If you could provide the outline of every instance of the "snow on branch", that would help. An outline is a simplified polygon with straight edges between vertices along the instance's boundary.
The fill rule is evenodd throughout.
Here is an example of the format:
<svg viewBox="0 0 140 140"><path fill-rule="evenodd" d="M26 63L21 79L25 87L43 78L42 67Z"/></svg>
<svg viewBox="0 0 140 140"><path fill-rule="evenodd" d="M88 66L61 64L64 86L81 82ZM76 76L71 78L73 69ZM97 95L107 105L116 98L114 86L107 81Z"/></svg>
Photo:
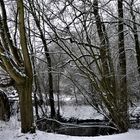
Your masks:
<svg viewBox="0 0 140 140"><path fill-rule="evenodd" d="M0 56L3 62L6 69L6 70L9 74L14 80L19 82L23 82L24 78L26 75L22 72L16 68L10 60L13 60L11 59L10 59L9 55L6 54L8 53L0 53Z"/></svg>

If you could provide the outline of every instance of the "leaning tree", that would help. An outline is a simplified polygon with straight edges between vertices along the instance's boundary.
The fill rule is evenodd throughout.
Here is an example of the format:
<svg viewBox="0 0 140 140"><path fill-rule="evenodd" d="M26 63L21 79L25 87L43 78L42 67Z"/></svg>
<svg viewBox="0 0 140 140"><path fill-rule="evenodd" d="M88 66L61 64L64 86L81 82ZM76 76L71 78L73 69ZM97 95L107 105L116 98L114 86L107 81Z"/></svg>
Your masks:
<svg viewBox="0 0 140 140"><path fill-rule="evenodd" d="M110 14L111 12L106 10L106 6L113 1L106 2L102 4L101 1L97 0L92 1L90 0L84 0L74 1L76 0L68 1L61 0L47 1L41 0L40 3L34 0L34 12L39 10L40 14L36 14L41 23L45 24L44 32L46 36L46 40L48 39L50 44L55 44L63 50L70 60L65 63L70 64L79 69L82 75L90 81L92 88L99 94L92 93L92 96L99 98L101 102L99 105L101 109L113 123L120 132L127 132L129 124L128 113L128 108L127 101L128 99L126 69L126 60L124 31L123 8L123 1L119 0L115 2L117 10L114 14ZM115 50L114 46L118 46L117 48L118 56L117 63L119 68L119 72L116 72L116 68L117 69L113 63L114 60L112 50ZM109 27L115 31L116 36L114 40L109 35L110 30L106 29ZM102 13L106 17L107 14L111 19L102 17ZM113 24L115 26L110 26Z"/></svg>

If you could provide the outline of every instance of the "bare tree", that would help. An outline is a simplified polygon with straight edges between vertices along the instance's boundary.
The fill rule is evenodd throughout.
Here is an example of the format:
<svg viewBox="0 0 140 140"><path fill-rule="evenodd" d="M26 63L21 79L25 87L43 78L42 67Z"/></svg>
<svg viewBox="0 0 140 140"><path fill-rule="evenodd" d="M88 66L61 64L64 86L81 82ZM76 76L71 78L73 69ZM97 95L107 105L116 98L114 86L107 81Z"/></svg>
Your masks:
<svg viewBox="0 0 140 140"><path fill-rule="evenodd" d="M30 1L30 5L28 9L34 17L34 20L38 29L40 38L42 39L42 41L46 55L49 71L49 75L52 71L52 64L49 51L48 44L53 46L54 44L62 50L68 58L64 65L68 65L72 67L76 67L79 71L79 74L90 82L91 89L92 93L88 96L96 97L92 99L94 99L95 103L93 103L94 107L99 110L108 117L117 128L120 132L124 132L128 130L129 123L128 112L128 103L127 80L126 57L125 46L125 36L124 27L126 24L124 19L123 4L124 0L119 0L114 2L110 0L106 2L107 1L89 0L84 0L77 1L73 0L47 1L41 0L40 2L36 1ZM138 55L138 39L137 28L136 24L133 24L135 43ZM131 15L135 21L135 18L133 12L133 0L131 6ZM116 9L113 11L106 9L115 4ZM119 67L116 67L115 63L119 64ZM109 33L113 33L112 37ZM116 58L115 53L119 57ZM137 60L139 59L137 56Z"/></svg>
<svg viewBox="0 0 140 140"><path fill-rule="evenodd" d="M119 88L120 92L117 95L118 100L117 98L119 104L117 104L118 108L118 112L120 112L115 114L118 114L119 121L117 122L119 123L118 126L119 127L121 128L122 132L124 132L128 131L129 124L128 109L128 96L127 87L126 66L126 57L125 52L124 35L124 22L123 5L123 0L118 0L118 40L119 56L119 62L120 70L119 68L120 74L119 72L120 76L119 82L120 86L120 90Z"/></svg>
<svg viewBox="0 0 140 140"><path fill-rule="evenodd" d="M0 34L0 65L6 73L8 73L10 77L14 82L14 86L17 90L19 94L20 105L21 121L21 132L25 133L30 132L34 132L33 122L34 124L33 116L32 97L32 84L33 80L32 67L28 49L25 26L24 17L24 7L23 0L19 0L17 1L18 15L18 22L15 24L18 24L19 30L20 41L20 45L19 47L15 46L14 45L11 34L10 35L10 30L8 26L7 16L5 6L5 4L3 0L1 0L0 3L0 11L1 9L0 18L1 31Z"/></svg>
<svg viewBox="0 0 140 140"><path fill-rule="evenodd" d="M136 53L137 64L139 75L140 73L140 46L139 39L138 30L136 22L136 18L134 10L134 0L131 0L130 4L128 3L126 4L129 4L131 16L132 16L132 25L133 23L132 31L134 36L134 40Z"/></svg>
<svg viewBox="0 0 140 140"><path fill-rule="evenodd" d="M91 81L92 81L92 85L98 93L98 97L103 101L99 105L107 116L106 108L109 112L109 117L121 133L122 132L127 131L129 125L128 121L127 90L127 84L122 88L124 81L126 84L126 61L124 47L124 42L123 23L122 21L123 17L123 13L120 9L120 0L117 7L119 7L118 14L118 21L119 55L120 73L121 77L117 83L119 83L120 87L116 85L116 80L114 68L112 61L110 49L110 45L109 40L104 22L101 18L99 14L98 0L94 0L94 2L88 1L81 1L80 4L73 1L67 1L68 4L64 5L66 11L61 12L64 8L58 9L60 11L61 15L57 15L50 10L52 14L56 17L52 19L42 12L44 16L44 19L47 25L51 28L54 33L56 38L51 37L55 43L64 50L70 58L86 77ZM93 37L89 33L93 31L93 28L95 28L93 20L93 14L95 18L95 24L97 28L97 35L99 36L99 46L94 45ZM60 25L52 24L55 19L59 19L66 27ZM71 17L71 22L68 23L64 16L66 14L70 19ZM69 13L66 8L70 6L73 12ZM98 40L96 36L94 40ZM53 5L56 5L55 1ZM120 108L120 102L122 105ZM121 110L125 108L125 110ZM93 95L94 97L94 92Z"/></svg>
<svg viewBox="0 0 140 140"><path fill-rule="evenodd" d="M50 102L51 114L51 118L54 118L56 114L55 109L54 101L53 88L53 82L52 69L51 58L49 53L49 49L46 42L45 35L43 34L43 30L41 28L41 22L39 21L40 17L37 17L37 14L40 15L39 13L40 13L39 9L36 10L35 6L33 1L29 1L29 3L32 16L33 14L34 20L35 22L37 27L40 34L40 37L42 41L44 50L45 51L45 55L47 60L48 68L48 78L49 88L48 86L49 90L49 98Z"/></svg>

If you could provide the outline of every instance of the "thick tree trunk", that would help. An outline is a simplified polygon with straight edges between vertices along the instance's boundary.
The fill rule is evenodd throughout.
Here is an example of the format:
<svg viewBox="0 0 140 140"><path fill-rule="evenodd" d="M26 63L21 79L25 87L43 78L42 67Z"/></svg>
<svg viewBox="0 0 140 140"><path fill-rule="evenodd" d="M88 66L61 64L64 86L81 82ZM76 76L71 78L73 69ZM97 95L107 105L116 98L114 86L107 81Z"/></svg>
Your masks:
<svg viewBox="0 0 140 140"><path fill-rule="evenodd" d="M123 0L118 0L118 40L119 56L120 73L120 90L118 92L117 99L118 101L117 106L117 110L116 110L118 113L118 119L114 120L117 125L118 125L119 129L121 132L125 132L128 131L129 124L128 107L128 100L127 85L126 68L126 58L125 54L124 39L124 28L123 17L124 19L123 14Z"/></svg>
<svg viewBox="0 0 140 140"><path fill-rule="evenodd" d="M19 85L17 84L17 88L19 92L20 105L21 119L21 132L25 133L29 132L33 133L35 132L35 128L33 126L33 113L32 96L32 92L33 74L32 67L29 53L28 48L26 34L25 24L24 17L24 1L22 0L18 0L17 3L18 10L19 14L19 27L20 41L23 57L23 63L25 71L25 74L24 81L19 84ZM17 79L16 83L20 83L18 81Z"/></svg>
<svg viewBox="0 0 140 140"><path fill-rule="evenodd" d="M2 46L0 50L0 56L1 64L0 64L3 68L15 82L14 82L19 94L20 102L21 122L21 131L24 133L30 132L34 132L35 130L33 127L33 118L32 99L32 81L33 77L32 68L30 57L28 49L28 43L26 37L26 33L24 17L24 0L17 0L18 16L19 37L20 41L20 51L13 45L12 36L11 38L9 30L10 31L8 27L7 18L4 0L0 0L0 6L1 10L0 17L1 19L0 24L2 28L1 33L0 31L1 38L3 43L0 44Z"/></svg>
<svg viewBox="0 0 140 140"><path fill-rule="evenodd" d="M33 116L32 98L32 79L26 78L24 83L23 83L19 85L17 85L17 89L19 94L20 107L21 121L21 132L24 133L30 132L32 133L34 132L34 128L33 123L34 123Z"/></svg>

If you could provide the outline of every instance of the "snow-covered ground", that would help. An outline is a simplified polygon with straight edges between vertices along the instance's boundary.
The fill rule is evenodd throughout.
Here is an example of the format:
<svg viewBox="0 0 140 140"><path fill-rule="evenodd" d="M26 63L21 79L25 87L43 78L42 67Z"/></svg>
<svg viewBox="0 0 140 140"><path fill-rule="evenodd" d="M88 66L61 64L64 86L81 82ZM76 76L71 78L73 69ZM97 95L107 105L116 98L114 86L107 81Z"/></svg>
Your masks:
<svg viewBox="0 0 140 140"><path fill-rule="evenodd" d="M20 124L17 120L17 117L15 116L11 118L9 122L6 122L0 121L0 140L140 140L140 130L134 130L130 129L129 132L122 134L110 135L106 136L90 137L85 137L69 136L57 134L49 133L44 132L37 130L35 134L22 134L20 131ZM93 109L91 106L87 105L79 105L73 104L72 100L70 103L72 102L72 104L68 105L66 104L62 106L61 107L60 111L62 116L66 118L70 118L87 119L103 119L103 116ZM140 107L136 107L138 108L133 109L135 108L130 109L130 111L131 113L136 114L139 112L140 112ZM66 99L69 100L69 99L70 98ZM71 98L70 99L71 101Z"/></svg>
<svg viewBox="0 0 140 140"><path fill-rule="evenodd" d="M72 106L68 105L63 105L61 108L60 112L63 117L65 118L69 118L84 119L98 119L102 120L104 117L104 116L97 112L92 106L88 105L70 105Z"/></svg>
<svg viewBox="0 0 140 140"><path fill-rule="evenodd" d="M0 121L0 140L140 140L140 130L129 130L129 132L121 134L111 135L106 136L90 137L83 137L69 136L57 134L49 133L44 132L40 131L37 130L35 134L24 134L20 133L20 123L15 120L17 119L13 117L9 122L6 122Z"/></svg>

